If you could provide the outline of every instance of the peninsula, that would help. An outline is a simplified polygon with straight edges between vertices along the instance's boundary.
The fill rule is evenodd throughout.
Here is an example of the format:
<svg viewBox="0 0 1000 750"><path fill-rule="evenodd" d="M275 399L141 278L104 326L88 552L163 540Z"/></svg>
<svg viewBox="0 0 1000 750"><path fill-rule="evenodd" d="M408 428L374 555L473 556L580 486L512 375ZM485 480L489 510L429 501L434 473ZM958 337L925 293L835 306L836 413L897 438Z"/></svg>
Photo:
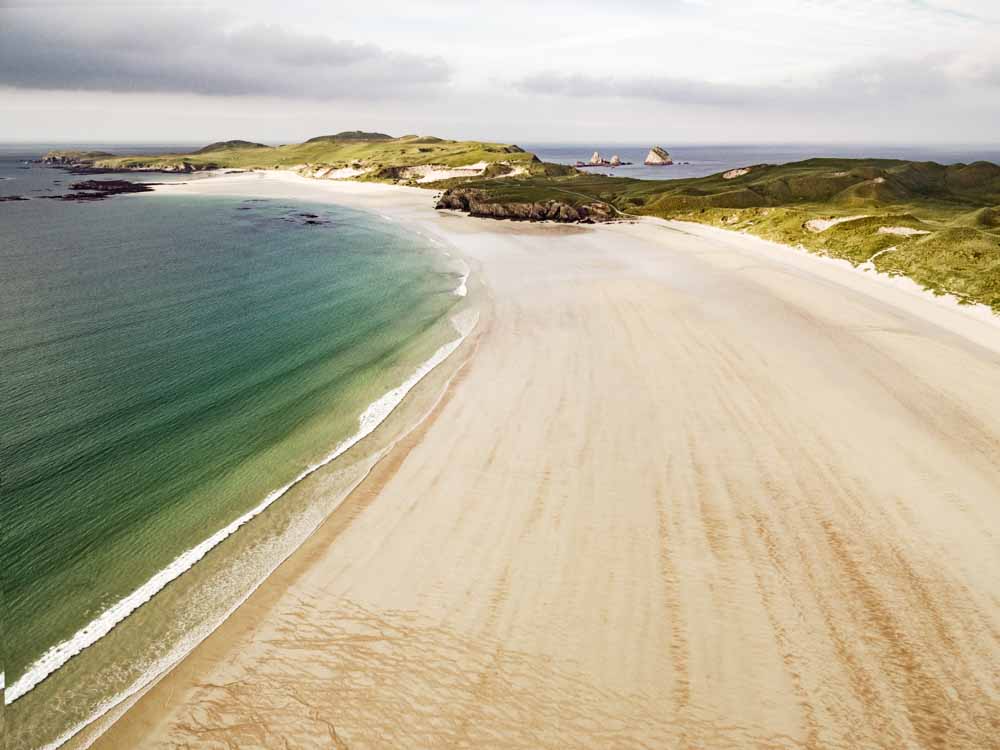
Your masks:
<svg viewBox="0 0 1000 750"><path fill-rule="evenodd" d="M631 165L631 162L623 162L617 153L609 159L604 159L599 151L595 151L589 161L585 162L581 161L577 161L575 166L579 168L598 167L614 167Z"/></svg>

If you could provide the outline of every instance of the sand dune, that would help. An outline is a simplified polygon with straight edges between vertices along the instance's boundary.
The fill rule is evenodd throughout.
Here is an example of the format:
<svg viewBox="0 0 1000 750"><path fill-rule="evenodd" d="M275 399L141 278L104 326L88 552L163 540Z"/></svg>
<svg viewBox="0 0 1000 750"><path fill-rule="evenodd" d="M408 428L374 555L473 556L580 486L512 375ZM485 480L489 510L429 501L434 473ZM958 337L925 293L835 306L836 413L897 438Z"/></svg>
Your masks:
<svg viewBox="0 0 1000 750"><path fill-rule="evenodd" d="M651 223L584 228L513 225L433 213L428 192L239 174L178 188L186 191L301 196L373 207L448 245L473 266L468 288L484 308L475 348L433 412L394 450L309 542L225 625L140 700L97 742L96 747L603 748L995 748L1000 728L1000 329L831 266L760 253L747 238L685 231Z"/></svg>

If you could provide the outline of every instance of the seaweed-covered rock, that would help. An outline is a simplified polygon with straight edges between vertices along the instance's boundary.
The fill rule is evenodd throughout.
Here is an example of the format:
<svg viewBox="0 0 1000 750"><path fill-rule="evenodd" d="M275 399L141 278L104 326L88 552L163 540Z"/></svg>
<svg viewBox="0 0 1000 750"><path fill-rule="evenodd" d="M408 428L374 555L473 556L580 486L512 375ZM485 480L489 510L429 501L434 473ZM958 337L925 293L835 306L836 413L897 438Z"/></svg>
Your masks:
<svg viewBox="0 0 1000 750"><path fill-rule="evenodd" d="M436 209L449 209L463 211L472 216L488 218L527 221L551 221L565 223L588 223L608 221L614 218L614 211L607 204L596 202L579 205L572 205L566 202L551 200L534 202L498 201L485 191L473 189L449 189L441 196L436 205Z"/></svg>

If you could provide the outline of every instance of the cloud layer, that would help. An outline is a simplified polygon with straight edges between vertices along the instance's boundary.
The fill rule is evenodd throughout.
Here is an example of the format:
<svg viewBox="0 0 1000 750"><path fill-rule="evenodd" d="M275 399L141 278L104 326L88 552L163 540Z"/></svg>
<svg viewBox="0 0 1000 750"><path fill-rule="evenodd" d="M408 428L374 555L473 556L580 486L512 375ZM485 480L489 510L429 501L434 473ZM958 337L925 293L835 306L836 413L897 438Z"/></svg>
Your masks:
<svg viewBox="0 0 1000 750"><path fill-rule="evenodd" d="M996 96L1000 87L1000 65L971 67L967 60L957 56L940 54L907 60L876 59L863 64L838 67L811 81L750 84L726 84L676 77L638 76L607 77L540 73L516 81L514 85L522 92L535 95L646 100L663 104L721 108L798 110L806 106L823 112L845 106L864 106L883 105L903 108L948 100L952 97L978 91Z"/></svg>
<svg viewBox="0 0 1000 750"><path fill-rule="evenodd" d="M8 9L0 26L0 85L31 89L177 93L232 96L253 95L335 99L344 98L373 99L412 94L442 86L450 77L450 67L439 57L390 52L377 46L282 30L274 25L226 29L223 18L202 11L160 12L145 10L141 16L127 13L101 17L100 23L88 23L86 18L55 18L51 15Z"/></svg>
<svg viewBox="0 0 1000 750"><path fill-rule="evenodd" d="M363 129L504 140L589 140L601 137L686 140L806 140L995 142L1000 109L1000 14L996 0L762 0L747 4L720 0L622 0L614 5L596 0L511 0L502 6L484 0L366 0L363 4L317 3L310 0L183 0L165 7L161 0L0 0L0 90L5 101L0 138L80 137L83 122L102 138L163 136L218 140L239 132L253 140L287 140L337 129Z"/></svg>

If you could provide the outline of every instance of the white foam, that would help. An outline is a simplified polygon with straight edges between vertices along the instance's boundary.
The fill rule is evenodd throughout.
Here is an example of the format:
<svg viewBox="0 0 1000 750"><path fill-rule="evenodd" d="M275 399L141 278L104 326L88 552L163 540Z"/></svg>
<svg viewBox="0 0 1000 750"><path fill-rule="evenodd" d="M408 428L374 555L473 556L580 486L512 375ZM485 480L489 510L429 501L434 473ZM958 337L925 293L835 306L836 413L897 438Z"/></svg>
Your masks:
<svg viewBox="0 0 1000 750"><path fill-rule="evenodd" d="M67 640L52 647L30 666L26 672L5 691L4 704L11 705L72 658L99 640L167 585L188 570L211 550L241 527L264 511L296 484L322 467L330 463L373 432L384 419L394 410L413 387L456 349L474 328L479 317L455 316L452 322L459 334L458 338L442 346L401 385L385 394L366 408L359 418L359 430L338 445L325 458L305 469L290 482L272 492L258 505L194 547L183 553L132 593L119 601ZM60 740L56 747L93 720L95 716ZM128 696L123 694L100 712L101 714Z"/></svg>
<svg viewBox="0 0 1000 750"><path fill-rule="evenodd" d="M453 293L460 297L466 297L468 292L467 285L470 273L469 266L462 261L463 270L459 285L455 289Z"/></svg>

